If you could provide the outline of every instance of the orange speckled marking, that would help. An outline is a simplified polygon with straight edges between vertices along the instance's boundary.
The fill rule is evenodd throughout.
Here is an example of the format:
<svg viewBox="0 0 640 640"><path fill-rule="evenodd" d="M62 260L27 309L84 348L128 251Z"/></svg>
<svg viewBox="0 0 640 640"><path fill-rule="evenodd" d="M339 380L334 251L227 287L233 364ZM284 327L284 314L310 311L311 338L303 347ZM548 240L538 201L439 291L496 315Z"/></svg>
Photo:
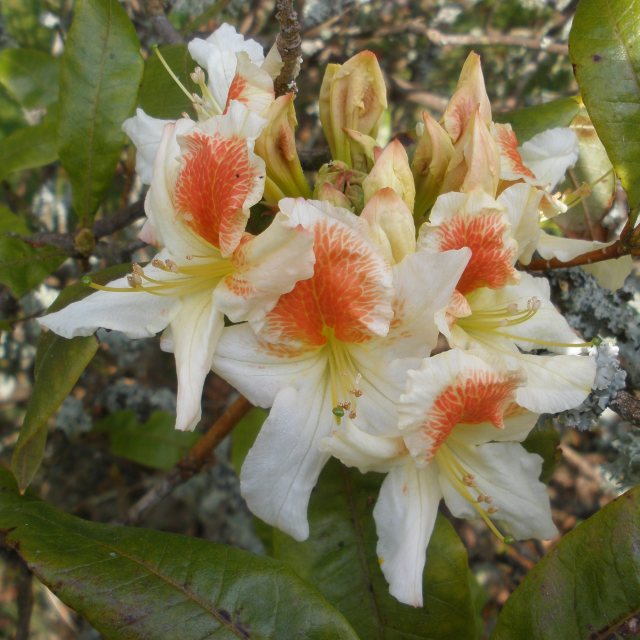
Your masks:
<svg viewBox="0 0 640 640"><path fill-rule="evenodd" d="M536 177L530 169L525 166L518 150L518 141L515 133L510 127L497 125L497 143L499 147L501 156L506 158L512 172L518 175L535 179Z"/></svg>
<svg viewBox="0 0 640 640"><path fill-rule="evenodd" d="M248 85L246 79L238 73L236 73L229 88L227 99L224 111L226 113L232 100L235 100L246 105L248 102L248 98L243 95Z"/></svg>
<svg viewBox="0 0 640 640"><path fill-rule="evenodd" d="M500 376L491 372L477 371L459 373L454 383L445 388L436 399L421 428L429 445L425 455L427 462L431 460L440 446L448 437L457 424L477 424L488 422L497 428L504 428L503 418L506 410L511 409L512 398L519 381L517 376Z"/></svg>
<svg viewBox="0 0 640 640"><path fill-rule="evenodd" d="M369 340L373 335L367 325L375 319L378 313L378 307L386 298L386 290L379 281L385 267L383 262L359 236L355 231L341 224L321 220L314 228L314 250L316 257L314 275L311 279L299 281L291 292L281 296L276 306L267 316L264 335L272 336L282 343L294 342L312 348L324 345L327 341L324 331L325 327L333 328L336 339L348 343L360 343Z"/></svg>
<svg viewBox="0 0 640 640"><path fill-rule="evenodd" d="M213 136L196 133L186 137L188 148L183 157L183 165L177 179L175 191L175 206L187 225L201 237L225 252L232 250L240 239L246 223L246 216L242 208L258 174L251 165L246 140L238 137L225 138L217 134Z"/></svg>
<svg viewBox="0 0 640 640"><path fill-rule="evenodd" d="M506 226L502 215L496 212L480 214L472 217L459 214L454 215L452 219L443 223L439 229L439 249L443 251L468 247L473 251L470 260L456 287L464 295L480 287L500 288L512 281L516 274L513 264L515 260L515 249L506 247L503 238Z"/></svg>

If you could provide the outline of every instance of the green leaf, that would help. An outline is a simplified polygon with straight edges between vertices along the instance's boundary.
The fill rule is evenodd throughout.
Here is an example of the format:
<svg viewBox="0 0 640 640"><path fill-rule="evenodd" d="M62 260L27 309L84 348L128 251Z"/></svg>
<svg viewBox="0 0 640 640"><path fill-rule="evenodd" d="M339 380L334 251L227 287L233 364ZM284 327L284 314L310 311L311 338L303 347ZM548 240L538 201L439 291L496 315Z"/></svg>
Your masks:
<svg viewBox="0 0 640 640"><path fill-rule="evenodd" d="M236 549L184 536L134 528L88 522L59 512L51 506L29 496L19 497L6 472L0 470L0 529L5 532L4 541L18 552L35 575L67 604L84 616L108 639L127 640L200 640L204 638L238 639L298 638L312 640L358 640L355 634L341 615L312 587L279 562Z"/></svg>
<svg viewBox="0 0 640 640"><path fill-rule="evenodd" d="M30 231L25 221L4 207L0 207L0 283L7 285L17 299L39 284L67 258L60 250L51 247L34 248L20 239L8 234L28 235Z"/></svg>
<svg viewBox="0 0 640 640"><path fill-rule="evenodd" d="M51 10L51 3L46 0L0 0L0 8L2 12L3 30L12 36L21 47L36 48L50 52L56 31L41 24L40 18L45 11Z"/></svg>
<svg viewBox="0 0 640 640"><path fill-rule="evenodd" d="M165 470L171 469L194 444L200 438L200 434L192 432L175 431L175 415L159 411L154 412L146 423L140 425L133 411L126 410L117 412L97 422L94 428L99 431L106 431L109 435L111 452L115 455L156 469Z"/></svg>
<svg viewBox="0 0 640 640"><path fill-rule="evenodd" d="M498 619L493 640L519 640L533 637L537 640L573 640L636 637L633 633L617 635L627 621L640 614L640 488L636 488L621 496L570 532L532 569L506 603Z"/></svg>
<svg viewBox="0 0 640 640"><path fill-rule="evenodd" d="M548 483L556 466L561 458L561 452L559 448L560 438L559 433L554 429L552 420L547 420L541 425L536 426L529 434L522 444L525 449L530 453L534 453L542 457L543 463L540 478L543 483Z"/></svg>
<svg viewBox="0 0 640 640"><path fill-rule="evenodd" d="M12 469L22 492L28 487L40 466L44 453L48 429L47 422L70 392L80 376L97 351L98 343L94 336L79 337L69 340L56 336L54 340L46 339L41 346L46 350L39 360L38 372L11 462Z"/></svg>
<svg viewBox="0 0 640 640"><path fill-rule="evenodd" d="M4 180L8 175L14 172L44 166L58 160L57 137L57 127L55 114L51 114L38 124L21 128L15 131L2 140L0 147L0 180Z"/></svg>
<svg viewBox="0 0 640 640"><path fill-rule="evenodd" d="M165 69L158 56L154 54L147 59L145 63L144 74L139 96L140 106L148 115L158 118L171 119L177 119L182 112L193 113L191 102ZM190 57L186 45L180 44L163 46L159 48L160 53L174 73L191 94L198 88L192 81L190 76L196 65L195 61Z"/></svg>
<svg viewBox="0 0 640 640"><path fill-rule="evenodd" d="M95 213L111 182L125 138L121 128L123 122L134 110L143 69L143 63L139 51L140 46L134 28L118 0L77 0L75 7L75 15L67 40L61 68L59 136L59 151L60 159L72 183L74 208L85 226Z"/></svg>
<svg viewBox="0 0 640 640"><path fill-rule="evenodd" d="M258 433L269 413L261 408L254 407L240 420L232 432L231 462L237 474L239 475L242 464Z"/></svg>
<svg viewBox="0 0 640 640"><path fill-rule="evenodd" d="M407 639L430 638L458 640L462 638L471 640L477 636L477 627L470 585L470 575L465 548L450 524L444 517L439 516L429 546L423 586L424 607L420 609L401 604L388 594L388 586L380 569L375 548L377 538L372 513L381 480L379 474L361 474L332 460L326 467L312 496L309 511L311 537L306 542L296 542L285 534L274 530L273 555L293 567L301 577L316 585L329 601L343 613L361 638Z"/></svg>
<svg viewBox="0 0 640 640"><path fill-rule="evenodd" d="M59 61L48 53L33 49L6 49L0 53L0 82L11 96L25 109L34 109L40 107L45 107L56 102L58 98L59 70Z"/></svg>
<svg viewBox="0 0 640 640"><path fill-rule="evenodd" d="M632 210L640 206L640 32L637 27L640 20L640 2L627 0L581 0L576 11L569 39L570 56L584 103L595 128L628 195Z"/></svg>
<svg viewBox="0 0 640 640"><path fill-rule="evenodd" d="M507 123L511 124L520 143L526 142L539 133L552 128L569 126L573 119L579 112L582 107L580 97L569 97L534 106L494 115L495 122Z"/></svg>

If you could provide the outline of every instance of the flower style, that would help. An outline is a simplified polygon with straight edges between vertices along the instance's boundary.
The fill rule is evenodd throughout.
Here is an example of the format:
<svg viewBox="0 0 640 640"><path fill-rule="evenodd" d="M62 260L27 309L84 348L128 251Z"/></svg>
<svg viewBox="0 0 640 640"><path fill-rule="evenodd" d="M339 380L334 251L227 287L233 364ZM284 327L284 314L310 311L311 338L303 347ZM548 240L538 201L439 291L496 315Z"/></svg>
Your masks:
<svg viewBox="0 0 640 640"><path fill-rule="evenodd" d="M244 320L259 323L281 294L291 290L298 279L310 277L313 272L312 236L298 229L281 213L268 229L256 237L244 232L250 207L261 199L264 178L264 162L253 153L253 143L262 125L262 120L239 103L233 103L226 114L198 123L183 119L167 125L155 160L154 177L145 204L148 219L157 241L164 247L152 262L144 268L134 264L131 276L114 281L89 297L41 319L41 324L66 337L90 334L100 327L121 331L133 338L148 337L164 329L160 347L175 354L178 382L176 429L193 429L201 416L200 402L202 390L224 322L224 313L236 322Z"/></svg>
<svg viewBox="0 0 640 640"><path fill-rule="evenodd" d="M438 325L451 346L478 351L497 359L506 367L520 371L525 381L518 389L516 396L518 404L536 413L553 413L577 406L589 394L595 375L595 362L592 357L577 355L534 355L526 352L541 348L552 352L585 345L575 334L549 300L549 286L547 280L514 270L516 256L520 253L519 244L512 234L513 226L518 227L522 238L521 218L531 219L541 196L540 192L525 184L517 184L507 188L496 201L483 192L451 193L440 196L434 205L429 223L422 226L417 246L437 251L469 247L473 253L457 287L458 291L446 313L439 316Z"/></svg>
<svg viewBox="0 0 640 640"><path fill-rule="evenodd" d="M190 97L202 121L211 116L226 113L232 101L240 102L253 112L263 116L275 97L273 81L280 71L281 63L277 49L273 49L265 59L261 46L253 40L245 40L230 24L223 24L205 40L197 38L189 43L188 48L191 55L201 68L197 68L192 77L201 90L202 96L195 94ZM162 138L165 125L170 121L151 117L139 108L135 115L123 122L123 130L137 147L136 170L144 184L151 184L154 159ZM202 69L207 71L206 79Z"/></svg>
<svg viewBox="0 0 640 640"><path fill-rule="evenodd" d="M253 513L299 540L308 537L307 507L310 494L329 455L317 449L319 442L339 424L356 421L372 432L387 429L397 424L396 402L403 387L405 372L436 345L437 333L433 317L436 310L446 305L469 254L465 251L437 254L424 252L407 255L398 265L390 265L369 238L368 221L326 202L286 199L279 204L291 223L313 232L316 261L313 278L298 282L291 292L283 295L267 315L256 335L248 325L225 328L212 367L258 406L273 407L244 463L241 473L241 491ZM424 286L424 278L430 278L430 286Z"/></svg>
<svg viewBox="0 0 640 640"><path fill-rule="evenodd" d="M377 548L380 564L393 596L402 602L416 606L422 606L422 576L428 544L442 497L455 517L474 518L481 517L496 535L506 539L500 529L517 540L531 537L550 538L556 534L544 485L538 479L543 461L539 456L527 453L520 444L535 423L537 416L515 405L515 393L520 383L519 375L456 349L424 359L420 368L409 372L406 391L400 398L398 431L384 435L367 434L350 423L324 440L321 447L348 465L357 467L361 472L387 472L374 511L379 541Z"/></svg>

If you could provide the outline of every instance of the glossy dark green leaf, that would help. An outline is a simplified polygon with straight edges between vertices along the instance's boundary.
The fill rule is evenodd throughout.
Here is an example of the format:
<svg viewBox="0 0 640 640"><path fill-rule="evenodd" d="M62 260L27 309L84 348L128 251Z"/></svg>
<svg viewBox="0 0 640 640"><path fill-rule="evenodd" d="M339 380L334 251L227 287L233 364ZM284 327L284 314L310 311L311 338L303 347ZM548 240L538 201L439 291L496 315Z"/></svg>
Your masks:
<svg viewBox="0 0 640 640"><path fill-rule="evenodd" d="M232 548L188 537L129 527L92 523L61 513L49 505L29 496L19 496L6 472L0 470L0 528L5 534L4 542L15 548L34 574L68 605L83 615L108 639L127 640L201 640L208 638L255 640L277 639L334 640L358 640L343 617L311 586L306 584L282 563Z"/></svg>
<svg viewBox="0 0 640 640"><path fill-rule="evenodd" d="M40 466L44 453L48 429L47 425L48 421L71 391L78 379L97 351L98 343L94 336L73 338L69 340L56 336L54 340L47 339L40 347L46 349L39 359L37 375L16 446L11 459L12 470L22 491L28 487Z"/></svg>
<svg viewBox="0 0 640 640"><path fill-rule="evenodd" d="M439 515L429 546L423 585L424 607L420 609L401 604L388 594L388 586L380 569L375 548L377 539L372 513L382 476L378 474L361 475L358 471L346 468L332 460L326 467L312 496L309 511L311 537L301 544L274 529L273 555L292 566L302 577L316 585L330 602L344 614L361 638L378 638L388 640L413 640L431 638L441 640L474 639L477 635L477 625L470 585L470 575L465 548L449 522Z"/></svg>
<svg viewBox="0 0 640 640"><path fill-rule="evenodd" d="M56 34L55 30L44 26L41 22L41 16L47 11L51 10L51 3L46 0L0 0L0 7L2 11L3 30L13 38L19 46L40 49L44 51L50 51Z"/></svg>
<svg viewBox="0 0 640 640"><path fill-rule="evenodd" d="M60 159L69 176L73 190L73 202L82 224L86 224L94 214L110 185L125 138L121 128L123 121L134 111L143 70L143 63L139 51L139 44L134 28L118 0L78 0L75 5L74 19L66 43L61 68L59 133L59 151Z"/></svg>
<svg viewBox="0 0 640 640"><path fill-rule="evenodd" d="M576 11L569 40L569 51L582 97L590 117L628 196L632 209L640 205L640 29L640 3L636 0L581 0Z"/></svg>
<svg viewBox="0 0 640 640"><path fill-rule="evenodd" d="M495 115L494 119L498 122L511 124L520 143L525 142L537 134L552 128L569 126L573 119L579 112L581 108L581 99L571 97L561 99L538 105Z"/></svg>
<svg viewBox="0 0 640 640"><path fill-rule="evenodd" d="M145 424L139 423L133 411L126 410L117 412L97 422L95 426L96 430L107 432L110 440L110 449L113 454L156 469L165 470L171 469L194 444L200 438L200 434L193 432L176 431L175 426L175 415L159 411L154 412Z"/></svg>
<svg viewBox="0 0 640 640"><path fill-rule="evenodd" d="M636 488L621 496L567 534L528 574L520 585L507 601L498 619L493 640L519 640L533 637L537 640L574 640L637 637L632 631L626 635L621 632L627 623L640 614L640 488Z"/></svg>
<svg viewBox="0 0 640 640"><path fill-rule="evenodd" d="M7 285L15 297L19 298L41 283L44 278L58 267L67 257L57 249L52 247L35 248L13 235L26 236L30 234L29 228L24 220L4 207L0 207L0 283Z"/></svg>
<svg viewBox="0 0 640 640"><path fill-rule="evenodd" d="M58 156L57 141L57 129L55 113L34 126L26 126L15 131L2 140L0 147L0 180L4 179L13 172L44 166L57 160Z"/></svg>
<svg viewBox="0 0 640 640"><path fill-rule="evenodd" d="M0 82L11 96L25 109L33 109L47 106L54 103L58 98L59 72L59 60L48 53L33 49L6 49L0 53Z"/></svg>
<svg viewBox="0 0 640 640"><path fill-rule="evenodd" d="M171 119L176 119L184 112L193 113L191 102L170 75L162 64L157 54L153 53L145 62L144 74L139 96L140 106L148 115L158 118ZM197 86L191 81L190 76L194 69L196 64L189 54L186 45L180 44L162 46L158 50L173 72L191 94L197 90Z"/></svg>

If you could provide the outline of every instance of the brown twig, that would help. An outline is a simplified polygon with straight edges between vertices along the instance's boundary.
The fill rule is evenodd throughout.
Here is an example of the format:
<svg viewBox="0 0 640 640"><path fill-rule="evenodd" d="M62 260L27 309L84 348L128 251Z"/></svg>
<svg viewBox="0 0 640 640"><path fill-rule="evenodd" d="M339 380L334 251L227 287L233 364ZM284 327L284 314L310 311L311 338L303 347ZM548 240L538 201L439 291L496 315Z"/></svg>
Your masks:
<svg viewBox="0 0 640 640"><path fill-rule="evenodd" d="M618 414L621 418L637 427L640 427L640 399L625 391L619 391L611 401L609 405L609 408Z"/></svg>
<svg viewBox="0 0 640 640"><path fill-rule="evenodd" d="M618 239L618 241L607 247L582 254L567 262L563 262L557 258L553 258L548 260L542 259L533 260L527 265L522 266L527 271L540 271L561 268L566 268L596 263L606 260L619 258L626 255L636 255L638 251L628 246Z"/></svg>
<svg viewBox="0 0 640 640"><path fill-rule="evenodd" d="M168 44L178 44L184 42L182 35L178 32L168 19L165 13L162 0L148 0L145 4L146 12L149 16L151 25L161 43Z"/></svg>
<svg viewBox="0 0 640 640"><path fill-rule="evenodd" d="M295 81L300 69L301 41L301 27L297 13L293 7L293 0L276 0L276 16L280 26L280 30L276 40L277 47L283 62L282 70L274 83L275 93L277 97L293 91L298 92Z"/></svg>
<svg viewBox="0 0 640 640"><path fill-rule="evenodd" d="M141 199L110 215L96 221L90 231L95 241L122 229L144 215L144 199ZM27 243L36 247L47 245L61 249L68 256L77 258L86 257L86 253L79 250L76 242L77 234L63 233L41 232L21 239ZM80 229L78 233L84 230Z"/></svg>
<svg viewBox="0 0 640 640"><path fill-rule="evenodd" d="M253 407L245 397L240 396L229 406L225 412L196 443L190 450L160 482L140 498L127 512L126 524L135 524L139 522L146 512L172 492L176 487L185 482L199 472L211 458L212 452L233 429L244 415Z"/></svg>

